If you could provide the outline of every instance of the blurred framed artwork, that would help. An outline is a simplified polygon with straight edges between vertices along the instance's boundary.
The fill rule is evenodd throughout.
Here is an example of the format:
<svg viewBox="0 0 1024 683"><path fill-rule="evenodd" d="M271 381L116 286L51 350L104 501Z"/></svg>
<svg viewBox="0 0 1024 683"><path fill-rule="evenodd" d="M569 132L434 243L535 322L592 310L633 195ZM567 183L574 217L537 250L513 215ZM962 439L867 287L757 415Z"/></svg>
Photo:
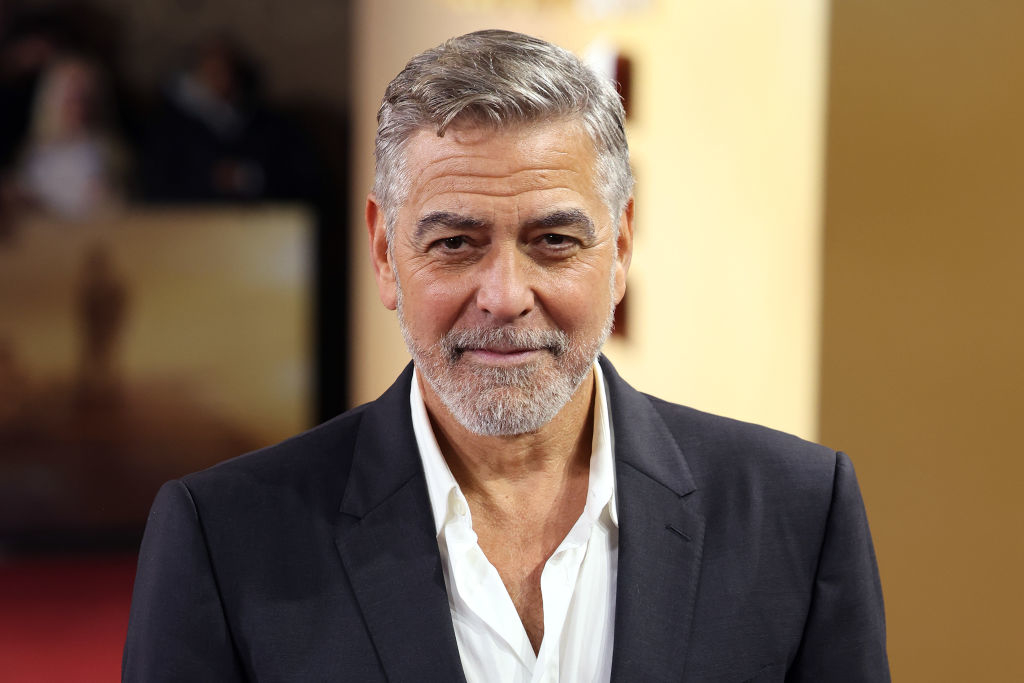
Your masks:
<svg viewBox="0 0 1024 683"><path fill-rule="evenodd" d="M302 208L283 206L239 209L187 209L130 211L105 221L74 223L39 217L26 217L0 238L0 549L136 541L153 497L161 482L277 441L310 426L314 414L314 219Z"/></svg>

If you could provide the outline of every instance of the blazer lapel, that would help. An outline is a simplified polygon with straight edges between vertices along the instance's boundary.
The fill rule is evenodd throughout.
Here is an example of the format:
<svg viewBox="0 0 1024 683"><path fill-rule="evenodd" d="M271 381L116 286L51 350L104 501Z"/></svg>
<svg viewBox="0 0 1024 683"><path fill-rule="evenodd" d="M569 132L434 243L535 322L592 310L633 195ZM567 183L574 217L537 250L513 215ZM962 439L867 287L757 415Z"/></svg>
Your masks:
<svg viewBox="0 0 1024 683"><path fill-rule="evenodd" d="M649 399L621 380L608 361L602 357L602 366L608 384L616 463L619 546L615 628L611 677L613 681L680 680L683 673L701 565L705 522L687 498L697 489L679 446Z"/></svg>
<svg viewBox="0 0 1024 683"><path fill-rule="evenodd" d="M335 539L344 566L386 674L389 680L465 680L457 647L427 490L411 423L409 397L412 365L380 399L368 405L361 423L351 471L343 499Z"/></svg>

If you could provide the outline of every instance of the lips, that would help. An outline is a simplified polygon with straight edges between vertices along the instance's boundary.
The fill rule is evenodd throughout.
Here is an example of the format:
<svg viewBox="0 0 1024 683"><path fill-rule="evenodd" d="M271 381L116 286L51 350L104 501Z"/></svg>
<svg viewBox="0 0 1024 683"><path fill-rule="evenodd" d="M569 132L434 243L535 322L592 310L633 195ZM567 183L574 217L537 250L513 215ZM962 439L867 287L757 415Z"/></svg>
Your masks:
<svg viewBox="0 0 1024 683"><path fill-rule="evenodd" d="M546 349L503 349L481 348L474 348L472 349L466 349L463 353L469 353L475 360L491 363L516 363L524 361Z"/></svg>
<svg viewBox="0 0 1024 683"><path fill-rule="evenodd" d="M468 347L461 350L466 351L472 351L499 354L514 354L527 352L537 350L541 350L536 347L528 346L478 346L474 347Z"/></svg>

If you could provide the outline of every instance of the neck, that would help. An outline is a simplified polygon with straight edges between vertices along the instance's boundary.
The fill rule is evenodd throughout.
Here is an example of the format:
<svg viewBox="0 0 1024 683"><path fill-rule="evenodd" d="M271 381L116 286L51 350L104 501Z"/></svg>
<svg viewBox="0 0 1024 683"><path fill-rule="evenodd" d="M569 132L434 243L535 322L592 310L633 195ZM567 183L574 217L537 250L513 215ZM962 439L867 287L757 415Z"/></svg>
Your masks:
<svg viewBox="0 0 1024 683"><path fill-rule="evenodd" d="M452 473L468 500L507 514L522 517L526 506L538 511L551 508L551 503L581 485L586 490L592 446L594 382L592 371L559 413L538 431L514 436L484 436L470 432L456 420L421 376L420 387L440 449Z"/></svg>

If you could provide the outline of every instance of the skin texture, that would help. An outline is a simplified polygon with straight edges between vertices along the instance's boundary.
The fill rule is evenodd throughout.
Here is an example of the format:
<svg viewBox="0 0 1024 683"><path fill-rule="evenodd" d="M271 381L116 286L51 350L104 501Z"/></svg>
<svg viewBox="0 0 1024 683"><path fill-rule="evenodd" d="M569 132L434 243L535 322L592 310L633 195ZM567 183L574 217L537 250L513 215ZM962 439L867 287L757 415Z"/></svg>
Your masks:
<svg viewBox="0 0 1024 683"><path fill-rule="evenodd" d="M366 209L371 254L382 303L391 310L398 308L401 282L402 314L408 340L424 356L420 367L438 362L458 380L470 381L482 370L509 366L543 381L570 365L569 353L557 356L546 348L512 351L499 344L465 350L446 361L437 343L448 331L506 328L560 331L583 344L598 345L611 309L623 297L632 248L632 200L614 222L595 182L593 144L574 121L558 121L502 130L476 127L452 127L440 138L432 130L422 130L409 141L405 158L411 190L398 215L391 249L386 241L383 209L371 194ZM584 366L582 382L549 422L523 434L490 437L469 431L448 409L427 381L420 386L441 450L470 505L481 548L502 577L536 651L544 634L540 581L542 568L582 512L588 487L593 388L592 372Z"/></svg>

